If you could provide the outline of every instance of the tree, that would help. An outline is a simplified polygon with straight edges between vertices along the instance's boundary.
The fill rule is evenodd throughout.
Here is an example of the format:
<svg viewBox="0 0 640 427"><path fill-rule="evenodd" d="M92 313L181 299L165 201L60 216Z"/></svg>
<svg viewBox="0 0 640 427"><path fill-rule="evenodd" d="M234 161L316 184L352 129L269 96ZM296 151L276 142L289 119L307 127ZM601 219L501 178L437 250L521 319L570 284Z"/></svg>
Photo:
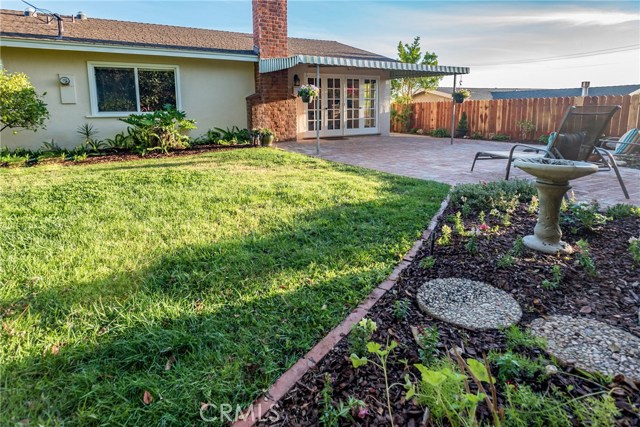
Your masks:
<svg viewBox="0 0 640 427"><path fill-rule="evenodd" d="M0 69L0 115L1 131L7 128L16 129L21 128L36 131L36 130L45 128L45 120L49 118L49 113L42 98L45 94L41 96L36 93L35 89L25 73L9 73L4 69Z"/></svg>
<svg viewBox="0 0 640 427"><path fill-rule="evenodd" d="M411 102L412 96L416 94L420 89L428 90L437 88L442 78L443 77L422 77L420 78L404 78L392 80L392 94L396 102L403 104L407 104ZM400 41L397 48L398 52L398 59L402 62L414 64L429 65L438 65L437 54L428 51L422 54L420 44L420 37L415 37L413 43L409 44L404 44Z"/></svg>

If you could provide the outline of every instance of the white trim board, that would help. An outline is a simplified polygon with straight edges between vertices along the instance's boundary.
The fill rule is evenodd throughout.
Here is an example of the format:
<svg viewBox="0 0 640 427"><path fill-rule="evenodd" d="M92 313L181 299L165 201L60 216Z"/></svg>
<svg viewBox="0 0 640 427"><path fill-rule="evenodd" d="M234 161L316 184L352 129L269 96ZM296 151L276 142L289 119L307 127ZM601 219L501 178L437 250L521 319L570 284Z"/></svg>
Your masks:
<svg viewBox="0 0 640 427"><path fill-rule="evenodd" d="M37 49L91 52L154 56L207 59L227 60L249 62L258 62L258 56L254 54L239 54L219 52L211 52L168 48L107 45L73 42L46 40L35 40L0 37L0 46L5 47L30 48Z"/></svg>

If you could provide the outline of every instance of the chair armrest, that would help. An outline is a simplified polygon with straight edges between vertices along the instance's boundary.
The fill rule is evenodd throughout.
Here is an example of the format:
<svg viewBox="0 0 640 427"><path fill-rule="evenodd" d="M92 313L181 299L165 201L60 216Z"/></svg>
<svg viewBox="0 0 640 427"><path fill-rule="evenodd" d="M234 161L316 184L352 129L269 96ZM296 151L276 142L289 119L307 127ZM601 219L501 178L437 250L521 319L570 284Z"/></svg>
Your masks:
<svg viewBox="0 0 640 427"><path fill-rule="evenodd" d="M520 147L524 147L526 149L523 151L535 151L536 153L541 152L543 152L550 155L549 151L544 148L532 146L524 144L516 144L511 148L510 153L510 157L512 156L516 149L516 148Z"/></svg>

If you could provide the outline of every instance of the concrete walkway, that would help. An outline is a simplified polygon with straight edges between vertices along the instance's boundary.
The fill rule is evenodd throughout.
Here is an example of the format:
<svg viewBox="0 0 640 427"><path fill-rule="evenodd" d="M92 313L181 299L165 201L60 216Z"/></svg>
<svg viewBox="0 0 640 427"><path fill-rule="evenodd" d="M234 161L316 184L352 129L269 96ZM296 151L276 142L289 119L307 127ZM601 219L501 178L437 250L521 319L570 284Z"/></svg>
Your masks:
<svg viewBox="0 0 640 427"><path fill-rule="evenodd" d="M500 142L458 139L454 141L454 145L449 145L449 139L444 139L400 134L396 134L388 137L378 136L320 140L320 158L415 178L439 181L453 185L464 183L474 183L504 179L507 160L477 161L474 172L469 172L476 151L500 151L509 150L513 144ZM631 198L626 200L613 171L601 172L572 182L574 194L578 200L587 201L596 199L604 206L620 203L640 205L640 170L621 167L621 173ZM290 151L315 156L315 140L306 140L301 142L288 142L278 143L276 147ZM528 179L533 177L513 167L511 177Z"/></svg>

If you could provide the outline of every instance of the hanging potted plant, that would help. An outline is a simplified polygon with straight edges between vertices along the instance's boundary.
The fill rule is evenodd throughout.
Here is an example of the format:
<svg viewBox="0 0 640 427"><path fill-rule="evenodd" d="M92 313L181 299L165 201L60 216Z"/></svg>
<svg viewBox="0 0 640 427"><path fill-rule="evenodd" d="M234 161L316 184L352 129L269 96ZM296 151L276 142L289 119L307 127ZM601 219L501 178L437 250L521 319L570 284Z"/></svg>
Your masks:
<svg viewBox="0 0 640 427"><path fill-rule="evenodd" d="M261 140L261 145L266 147L268 146L272 146L272 145L276 138L275 137L275 133L271 130L268 128L264 128L260 130Z"/></svg>
<svg viewBox="0 0 640 427"><path fill-rule="evenodd" d="M462 103L465 99L470 97L470 93L468 90L464 89L458 89L457 91L452 94L453 98L456 103Z"/></svg>
<svg viewBox="0 0 640 427"><path fill-rule="evenodd" d="M306 85L302 85L298 91L298 95L302 100L305 103L311 102L314 98L319 96L320 93L319 88L311 84Z"/></svg>
<svg viewBox="0 0 640 427"><path fill-rule="evenodd" d="M461 115L460 119L455 132L455 137L458 138L462 138L467 135L468 131L468 125L467 116L466 112L462 112Z"/></svg>

